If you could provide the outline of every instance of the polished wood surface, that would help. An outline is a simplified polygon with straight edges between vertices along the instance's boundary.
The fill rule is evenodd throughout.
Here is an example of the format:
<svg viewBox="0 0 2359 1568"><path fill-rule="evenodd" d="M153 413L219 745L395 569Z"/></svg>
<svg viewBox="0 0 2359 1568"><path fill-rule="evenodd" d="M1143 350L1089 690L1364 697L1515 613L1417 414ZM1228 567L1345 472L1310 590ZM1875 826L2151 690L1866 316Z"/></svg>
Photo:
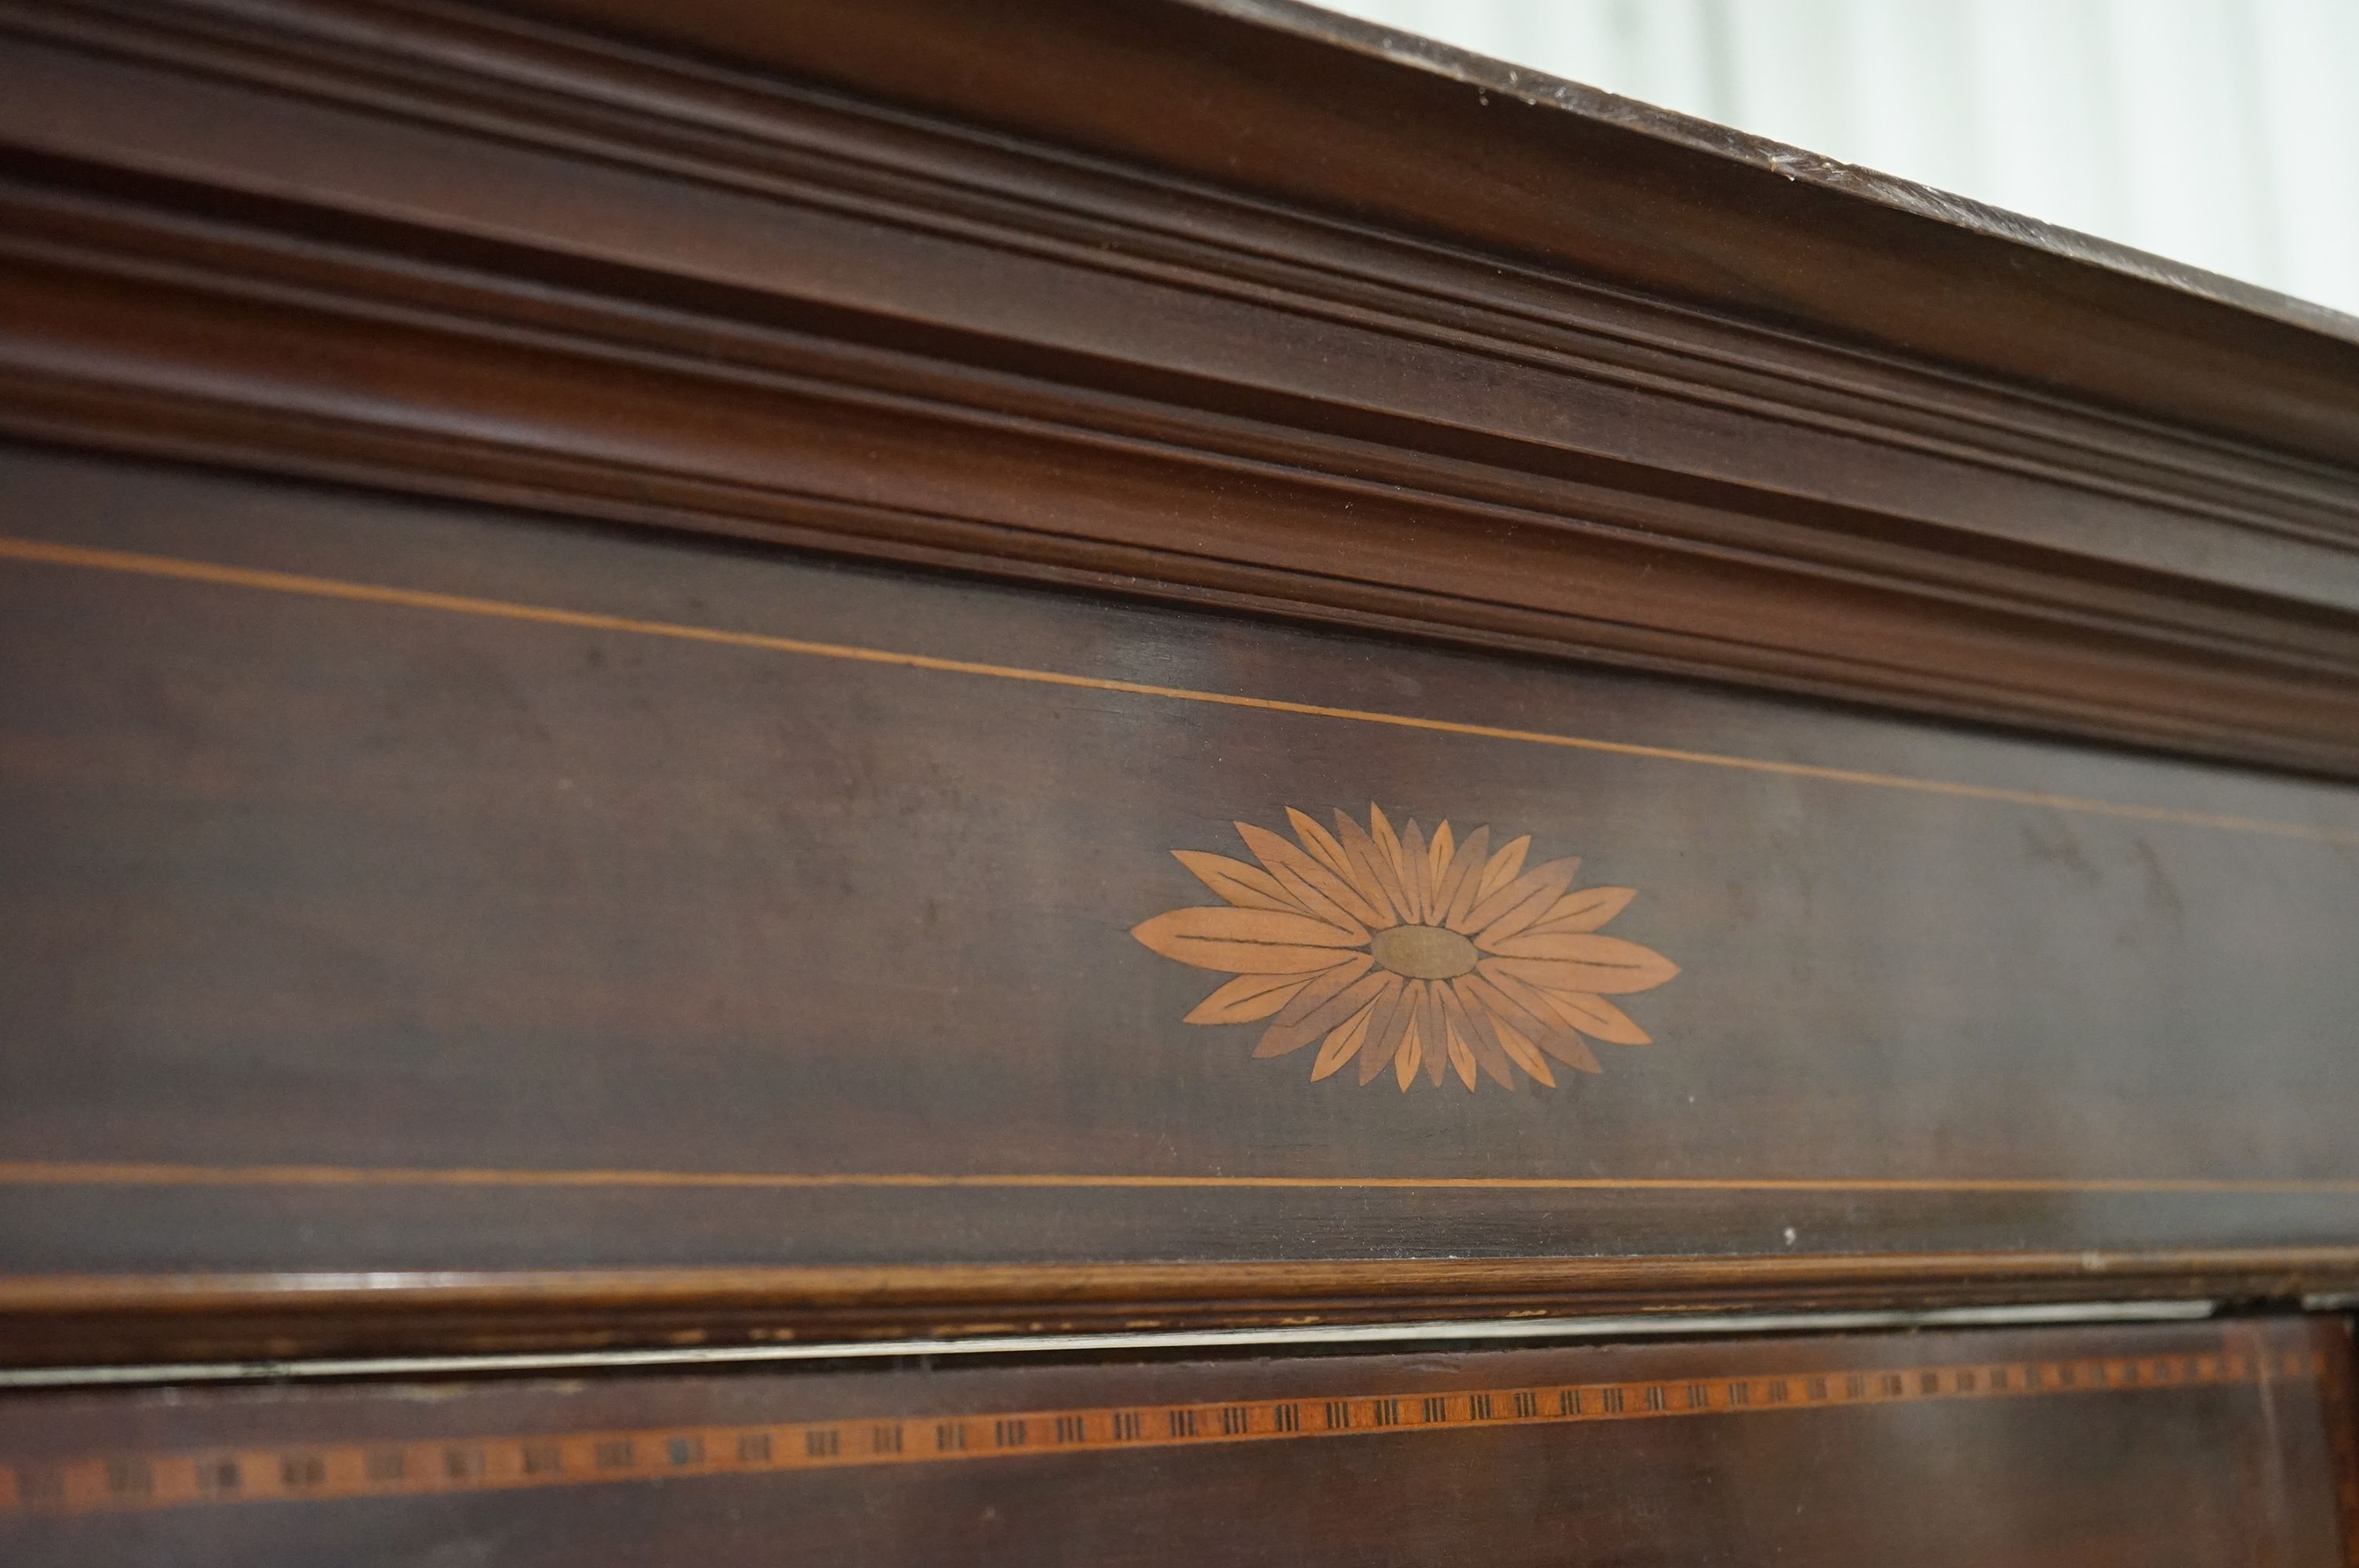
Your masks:
<svg viewBox="0 0 2359 1568"><path fill-rule="evenodd" d="M27 1562L223 1563L778 1562L1095 1563L1137 1556L1205 1563L1778 1563L2333 1568L2350 1560L2336 1485L2352 1368L2341 1327L2265 1321L2208 1325L1712 1342L1603 1348L887 1370L20 1395L0 1402L0 1549Z"/></svg>
<svg viewBox="0 0 2359 1568"><path fill-rule="evenodd" d="M2343 1321L2358 1292L2359 326L2293 302L1279 1L22 0L0 12L0 1561L35 1563L2359 1563L2359 1432ZM1117 1338L1016 1354L1013 1335L1414 1322L1472 1339L1394 1356L1284 1347L1191 1360ZM1483 1351L1506 1319L1617 1314L1745 1314L1756 1337ZM825 1365L626 1372L612 1351L784 1345ZM2112 1325L1962 1332L1955 1308L2056 1308Z"/></svg>
<svg viewBox="0 0 2359 1568"><path fill-rule="evenodd" d="M551 4L579 26L548 28L497 11L345 0L25 1L0 18L0 427L20 434L853 553L1655 669L2223 758L2359 773L2359 553L2353 550L2354 341L2330 323L1975 214L1942 213L1760 146L1583 99L1419 69L1312 14L1260 6L1278 26L1174 3Z"/></svg>
<svg viewBox="0 0 2359 1568"><path fill-rule="evenodd" d="M514 0L516 11L695 57L723 59L1256 195L1269 206L1321 214L1886 349L2349 463L2359 449L2349 389L2359 362L2359 322L2341 312L2028 217L1370 22L1283 0L1013 0L981 7L943 0L805 5L789 14L750 0Z"/></svg>
<svg viewBox="0 0 2359 1568"><path fill-rule="evenodd" d="M2359 804L2345 788L1735 699L1673 684L1038 595L297 486L19 450L6 459L16 530L0 543L0 922L28 960L1 993L8 1271L22 1281L109 1274L1212 1265L1408 1261L1439 1253L1531 1265L1512 1287L1560 1301L1582 1288L1567 1265L1767 1259L1820 1288L1947 1297L1987 1254L2031 1259L2042 1291L2105 1295L2169 1278L2117 1267L2161 1252L2194 1273L2331 1288L2351 1274L2347 936ZM1431 912L1398 880L1410 824L1479 836L1484 1021L1396 1007L1421 961L1309 915L1220 901L1321 943L1350 982L1300 1019L1203 1022L1226 966L1267 956L1251 943L1165 937L1223 885L1248 903L1344 852L1286 815L1310 802L1352 842L1348 869L1373 892ZM1570 922L1519 947L1506 917ZM1465 1076L1452 1038L1506 1073ZM1627 1298L1646 1282L1601 1271L1595 1287ZM1839 1254L1900 1263L1874 1280Z"/></svg>

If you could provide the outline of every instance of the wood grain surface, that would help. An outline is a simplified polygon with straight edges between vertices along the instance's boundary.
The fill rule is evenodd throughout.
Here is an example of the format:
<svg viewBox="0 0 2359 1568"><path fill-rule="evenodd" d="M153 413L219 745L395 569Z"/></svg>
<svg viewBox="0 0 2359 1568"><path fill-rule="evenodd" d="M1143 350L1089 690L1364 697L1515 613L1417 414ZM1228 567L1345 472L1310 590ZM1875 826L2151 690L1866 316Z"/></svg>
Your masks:
<svg viewBox="0 0 2359 1568"><path fill-rule="evenodd" d="M11 522L0 548L0 942L21 957L0 988L0 1244L17 1283L64 1276L1372 1261L1909 1258L1952 1287L1977 1256L2046 1257L2047 1284L2104 1294L2110 1264L2168 1252L2316 1287L2343 1269L2359 1184L2349 1140L2357 803L2348 789L1719 696L1697 687L647 539L533 519L24 451L7 459ZM1370 801L1402 820L1524 835L1603 888L1643 888L1613 928L1680 971L1630 1001L1654 1044L1590 1035L1610 1072L1378 1092L1253 1056L1262 1027L1188 1023L1219 978L1143 946L1132 928L1210 895L1172 849L1216 846L1305 802L1368 820Z"/></svg>
<svg viewBox="0 0 2359 1568"><path fill-rule="evenodd" d="M790 18L753 0L689 0L655 9L633 0L514 0L518 12L848 90L1256 193L1264 200L1612 278L1648 293L1709 304L1989 372L2348 460L2355 453L2348 383L2359 327L2341 312L1833 158L1292 0L1023 0L980 9L943 0L809 5Z"/></svg>
<svg viewBox="0 0 2359 1568"><path fill-rule="evenodd" d="M2359 336L2347 321L1747 139L1282 4L715 0L23 0L0 31L0 1366L713 1346L1090 1330L2199 1298L2251 1314L2165 1325L1186 1359L1139 1349L699 1373L292 1382L0 1392L0 1560L12 1563L1463 1562L2359 1565L2359 1435L2345 1325L2261 1311L2359 1300Z"/></svg>
<svg viewBox="0 0 2359 1568"><path fill-rule="evenodd" d="M593 1379L22 1395L0 1402L0 1547L30 1562L206 1563L478 1560L520 1564L647 1561L1092 1563L1138 1556L1210 1563L1672 1563L2268 1564L2332 1568L2350 1561L2334 1468L2351 1368L2341 1326L2264 1320L2178 1326L1712 1342L1591 1349Z"/></svg>
<svg viewBox="0 0 2359 1568"><path fill-rule="evenodd" d="M1535 77L1510 83L1300 7L851 0L551 1L539 13L395 0L23 0L0 15L0 429L21 436L705 533L1715 679L2223 759L2359 776L2359 552L2353 548L2358 344L2331 319L1758 144Z"/></svg>

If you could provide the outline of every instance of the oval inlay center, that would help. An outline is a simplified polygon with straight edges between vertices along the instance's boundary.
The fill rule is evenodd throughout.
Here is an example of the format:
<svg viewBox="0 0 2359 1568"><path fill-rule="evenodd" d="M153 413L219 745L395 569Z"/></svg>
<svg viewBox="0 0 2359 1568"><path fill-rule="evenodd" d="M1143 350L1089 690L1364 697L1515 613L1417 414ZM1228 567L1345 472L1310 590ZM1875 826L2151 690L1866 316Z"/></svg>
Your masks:
<svg viewBox="0 0 2359 1568"><path fill-rule="evenodd" d="M1391 926L1374 934L1370 948L1376 962L1390 971L1413 979L1431 980L1454 978L1475 969L1479 955L1470 939L1446 928L1419 925Z"/></svg>

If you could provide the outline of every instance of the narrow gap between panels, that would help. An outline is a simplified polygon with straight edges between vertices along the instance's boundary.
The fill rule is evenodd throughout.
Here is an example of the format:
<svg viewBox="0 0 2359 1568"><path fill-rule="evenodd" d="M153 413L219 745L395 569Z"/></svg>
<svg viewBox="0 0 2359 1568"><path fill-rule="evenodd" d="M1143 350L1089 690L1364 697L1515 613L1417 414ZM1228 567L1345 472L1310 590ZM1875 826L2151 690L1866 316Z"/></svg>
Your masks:
<svg viewBox="0 0 2359 1568"><path fill-rule="evenodd" d="M2190 1321L2213 1316L2223 1304L2213 1300L2158 1300L1820 1312L1615 1315L1203 1330L984 1336L879 1341L533 1353L298 1359L0 1369L0 1390L601 1370L929 1358L1205 1350L1533 1343L1569 1340Z"/></svg>

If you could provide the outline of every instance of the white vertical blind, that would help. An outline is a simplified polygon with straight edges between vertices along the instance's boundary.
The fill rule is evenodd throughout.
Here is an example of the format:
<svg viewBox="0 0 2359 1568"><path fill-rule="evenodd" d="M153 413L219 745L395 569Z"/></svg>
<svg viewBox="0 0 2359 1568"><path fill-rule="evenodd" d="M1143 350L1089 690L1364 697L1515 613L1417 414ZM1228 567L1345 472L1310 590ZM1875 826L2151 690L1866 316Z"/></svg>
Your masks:
<svg viewBox="0 0 2359 1568"><path fill-rule="evenodd" d="M2359 315L2359 0L1327 0L1332 8L1962 195Z"/></svg>

